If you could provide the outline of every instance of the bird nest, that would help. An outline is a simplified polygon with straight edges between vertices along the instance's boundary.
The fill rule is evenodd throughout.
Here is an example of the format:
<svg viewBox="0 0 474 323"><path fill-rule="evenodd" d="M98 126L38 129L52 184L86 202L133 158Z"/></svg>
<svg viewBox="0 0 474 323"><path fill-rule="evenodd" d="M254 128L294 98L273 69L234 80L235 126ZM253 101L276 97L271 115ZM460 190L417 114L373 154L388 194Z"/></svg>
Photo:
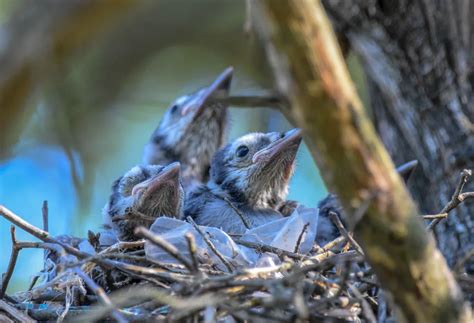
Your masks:
<svg viewBox="0 0 474 323"><path fill-rule="evenodd" d="M335 214L331 218L341 235L323 246L314 245L303 253L300 249L308 225L302 227L300 235L296 237L294 250L283 249L270 244L246 240L241 237L231 237L236 246L250 250L259 257L258 265L247 266L232 261L232 255L224 254L208 231L198 226L188 217L186 224L194 228L180 237L187 243L178 247L153 230L142 227L135 232L144 240L117 243L104 249L97 245L98 236L90 233L87 241L96 250L93 254L51 236L45 231L32 225L1 205L0 214L41 241L33 242L16 241L15 226L12 225L12 256L1 287L0 320L12 319L23 322L52 320L89 321L112 319L120 322L162 320L211 321L291 321L304 320L327 321L354 321L383 322L391 318L391 311L375 274L365 259L363 251ZM37 248L54 252L58 256L53 265L36 277L28 290L11 295L5 293L13 273L19 252L26 248ZM461 182L453 197L440 214L424 216L433 222L443 217L463 201L473 197L473 193L462 193L462 188L469 174L463 173ZM457 276L461 284L466 277L463 263L459 263ZM53 273L52 278L41 284L35 285L41 277ZM47 207L43 208L43 216L47 219ZM157 249L163 256L155 257ZM465 263L472 254L462 259Z"/></svg>

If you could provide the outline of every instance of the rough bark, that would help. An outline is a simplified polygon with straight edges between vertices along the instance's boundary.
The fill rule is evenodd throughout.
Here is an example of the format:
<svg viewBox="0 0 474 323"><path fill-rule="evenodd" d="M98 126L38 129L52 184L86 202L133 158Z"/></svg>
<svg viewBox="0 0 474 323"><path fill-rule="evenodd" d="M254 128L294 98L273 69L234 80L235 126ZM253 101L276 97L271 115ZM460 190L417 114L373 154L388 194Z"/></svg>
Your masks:
<svg viewBox="0 0 474 323"><path fill-rule="evenodd" d="M324 0L325 6L333 20L336 30L345 37L351 47L361 57L368 79L372 109L377 130L396 164L411 159L419 159L421 168L413 178L412 192L422 211L427 214L436 213L449 201L461 171L474 166L474 98L472 90L472 72L474 40L473 23L474 3L468 0L417 0L413 1L397 0ZM452 267L468 250L474 249L474 204L470 203L462 206L454 213L437 225L435 231L439 247ZM472 190L474 184L468 184L465 190Z"/></svg>
<svg viewBox="0 0 474 323"><path fill-rule="evenodd" d="M306 141L330 189L337 193L349 214L357 238L362 244L365 253L383 285L391 292L405 319L410 322L457 322L469 320L470 311L463 301L461 293L444 259L436 247L432 236L427 235L423 225L417 218L418 210L404 186L365 112L351 80L333 32L319 1L308 0L292 1L265 0L255 3L254 22L261 37L269 60L275 73L278 89L290 100L291 108L284 112L303 130Z"/></svg>

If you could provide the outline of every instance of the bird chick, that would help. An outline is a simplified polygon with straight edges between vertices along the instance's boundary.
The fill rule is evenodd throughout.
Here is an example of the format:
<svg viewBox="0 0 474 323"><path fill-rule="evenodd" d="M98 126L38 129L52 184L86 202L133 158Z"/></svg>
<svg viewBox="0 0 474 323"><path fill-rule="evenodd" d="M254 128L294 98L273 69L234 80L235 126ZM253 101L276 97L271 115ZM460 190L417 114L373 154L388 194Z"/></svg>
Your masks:
<svg viewBox="0 0 474 323"><path fill-rule="evenodd" d="M293 173L296 154L302 139L300 129L295 129L285 133L252 133L239 138L216 153L212 161L210 173L210 180L207 186L201 185L190 193L185 204L185 215L193 217L198 224L220 228L229 233L243 233L246 229L258 226L283 217L279 210L285 203L289 182Z"/></svg>
<svg viewBox="0 0 474 323"><path fill-rule="evenodd" d="M184 187L186 188L193 184L207 182L210 164L213 155L224 143L227 124L227 105L217 102L214 98L228 96L234 68L229 67L220 74L210 86L199 90L191 94L180 97L171 104L160 123L153 133L149 142L145 147L143 158L144 164L167 164L172 162L179 161L182 167L181 172Z"/></svg>
<svg viewBox="0 0 474 323"><path fill-rule="evenodd" d="M341 203L336 195L330 193L318 203L319 212L318 225L316 239L317 243L322 246L326 244L340 236L340 232L331 219L331 213L335 213L346 227L347 217ZM397 167L396 170L403 180L405 184L408 184L418 164L418 160L412 160Z"/></svg>
<svg viewBox="0 0 474 323"><path fill-rule="evenodd" d="M134 229L139 226L150 227L156 218L161 216L176 217L181 217L183 208L184 192L180 180L180 164L176 162L166 166L154 165L140 166L136 166L115 181L112 187L112 193L103 211L105 227L111 229L116 235L119 240L130 241L139 239L134 234Z"/></svg>

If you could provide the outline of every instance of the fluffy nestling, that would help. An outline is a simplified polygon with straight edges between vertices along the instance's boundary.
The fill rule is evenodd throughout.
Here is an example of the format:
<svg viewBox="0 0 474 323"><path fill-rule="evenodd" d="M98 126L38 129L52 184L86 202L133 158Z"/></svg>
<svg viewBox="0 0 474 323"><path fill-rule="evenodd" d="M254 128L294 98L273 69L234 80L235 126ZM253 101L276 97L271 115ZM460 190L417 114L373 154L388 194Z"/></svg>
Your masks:
<svg viewBox="0 0 474 323"><path fill-rule="evenodd" d="M176 217L181 217L184 197L184 191L180 179L180 164L176 162L165 166L155 165L135 166L124 175L115 181L112 187L112 193L103 211L105 227L113 230L119 240L127 241L136 240L134 233L134 229L139 226L150 227L156 218L161 216Z"/></svg>
<svg viewBox="0 0 474 323"><path fill-rule="evenodd" d="M160 123L153 133L149 142L145 147L143 158L144 164L166 164L177 161L181 162L183 183L185 188L195 183L207 183L210 163L213 155L224 143L227 124L227 105L216 101L215 98L227 97L229 91L233 74L233 70L230 66L218 76L212 84L191 94L180 97L171 104Z"/></svg>
<svg viewBox="0 0 474 323"><path fill-rule="evenodd" d="M202 185L190 193L185 205L185 215L193 217L198 224L217 227L229 233L243 233L247 228L244 222L234 208L237 208L251 227L255 227L284 216L278 211L285 206L289 182L293 173L296 154L302 139L300 129L295 129L285 133L252 133L239 138L217 152L213 159L210 174L210 180L207 186Z"/></svg>

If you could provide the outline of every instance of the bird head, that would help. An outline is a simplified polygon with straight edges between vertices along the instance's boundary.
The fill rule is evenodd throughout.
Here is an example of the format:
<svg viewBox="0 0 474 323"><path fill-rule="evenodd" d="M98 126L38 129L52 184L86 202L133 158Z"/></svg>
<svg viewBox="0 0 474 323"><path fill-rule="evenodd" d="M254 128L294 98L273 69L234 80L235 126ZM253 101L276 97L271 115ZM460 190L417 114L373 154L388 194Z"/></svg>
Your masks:
<svg viewBox="0 0 474 323"><path fill-rule="evenodd" d="M247 203L251 206L258 208L275 208L281 202L286 199L289 181L293 173L296 154L302 138L300 129L294 129L285 133L272 132L268 133L252 133L241 137L217 152L212 161L210 186L217 186L238 202Z"/></svg>
<svg viewBox="0 0 474 323"><path fill-rule="evenodd" d="M184 191L180 179L180 164L176 162L165 166L155 165L139 166L135 166L125 174L115 181L112 187L112 193L103 211L106 222L117 234L120 240L132 240L133 236L134 228L140 225L148 227L153 223L156 218L161 216L176 217L181 217L184 198Z"/></svg>
<svg viewBox="0 0 474 323"><path fill-rule="evenodd" d="M217 102L214 98L228 96L234 68L230 67L225 70L214 80L212 84L193 93L178 98L168 108L158 127L153 134L151 140L159 150L161 162L181 161L183 168L183 177L187 176L186 172L190 172L200 180L207 177L209 167L212 156L223 145L227 121L227 105ZM145 163L147 158L145 153Z"/></svg>

